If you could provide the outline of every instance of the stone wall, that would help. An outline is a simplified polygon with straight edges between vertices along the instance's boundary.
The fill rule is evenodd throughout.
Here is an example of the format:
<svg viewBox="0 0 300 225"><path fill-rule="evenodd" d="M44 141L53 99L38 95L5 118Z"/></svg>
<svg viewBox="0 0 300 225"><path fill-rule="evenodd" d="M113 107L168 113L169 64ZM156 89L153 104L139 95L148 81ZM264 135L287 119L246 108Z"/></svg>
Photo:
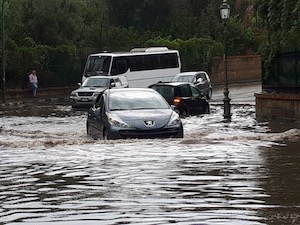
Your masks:
<svg viewBox="0 0 300 225"><path fill-rule="evenodd" d="M79 87L72 86L68 86L66 87L59 87L43 88L39 88L37 92L37 97L40 98L50 98L59 96L60 97L69 96L72 90L73 90ZM22 100L29 98L32 98L32 91L29 89L15 89L11 90L6 90L6 94L5 98L9 103L9 101L17 99ZM0 92L0 95L1 101L3 97L2 93L2 89Z"/></svg>
<svg viewBox="0 0 300 225"><path fill-rule="evenodd" d="M273 93L257 93L255 94L256 100L256 115L258 119L287 119L300 120L300 95L294 94L287 94L279 93L281 94Z"/></svg>
<svg viewBox="0 0 300 225"><path fill-rule="evenodd" d="M261 80L262 75L261 68L261 55L247 55L243 56L228 56L227 61L228 83L234 83L246 81ZM213 84L219 84L224 83L225 78L224 69L224 63L222 57L217 57L212 60L212 64L210 74L211 79Z"/></svg>

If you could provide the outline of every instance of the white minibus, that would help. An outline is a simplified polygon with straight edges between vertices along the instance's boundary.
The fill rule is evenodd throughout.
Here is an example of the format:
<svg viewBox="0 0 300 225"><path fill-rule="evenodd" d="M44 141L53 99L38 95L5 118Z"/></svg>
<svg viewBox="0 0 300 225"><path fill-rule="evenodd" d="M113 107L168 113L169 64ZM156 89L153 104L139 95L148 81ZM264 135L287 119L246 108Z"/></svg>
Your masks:
<svg viewBox="0 0 300 225"><path fill-rule="evenodd" d="M118 52L106 53L108 52L93 54L88 56L82 78L82 82L88 77L98 75L124 75L128 81L130 87L147 87L152 84L159 82L169 82L177 74L181 72L181 64L178 50L171 50L166 47L152 47L150 48L137 48L133 49L129 52Z"/></svg>

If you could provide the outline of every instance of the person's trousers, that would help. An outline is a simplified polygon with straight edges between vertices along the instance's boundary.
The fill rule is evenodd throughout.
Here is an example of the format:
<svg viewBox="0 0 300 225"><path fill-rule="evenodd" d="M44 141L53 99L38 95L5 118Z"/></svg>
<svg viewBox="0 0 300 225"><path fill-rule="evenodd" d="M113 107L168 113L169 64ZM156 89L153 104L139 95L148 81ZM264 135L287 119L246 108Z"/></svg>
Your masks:
<svg viewBox="0 0 300 225"><path fill-rule="evenodd" d="M33 96L36 97L38 86L38 84L36 83L32 83Z"/></svg>

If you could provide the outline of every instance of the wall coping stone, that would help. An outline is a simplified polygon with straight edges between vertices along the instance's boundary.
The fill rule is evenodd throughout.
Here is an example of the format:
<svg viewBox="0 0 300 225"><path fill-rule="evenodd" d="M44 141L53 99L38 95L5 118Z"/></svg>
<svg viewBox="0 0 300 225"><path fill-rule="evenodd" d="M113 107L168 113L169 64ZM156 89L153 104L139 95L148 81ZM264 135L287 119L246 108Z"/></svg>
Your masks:
<svg viewBox="0 0 300 225"><path fill-rule="evenodd" d="M279 100L283 100L296 101L300 101L300 95L298 94L294 94L280 93L256 93L254 94L256 98L261 99Z"/></svg>

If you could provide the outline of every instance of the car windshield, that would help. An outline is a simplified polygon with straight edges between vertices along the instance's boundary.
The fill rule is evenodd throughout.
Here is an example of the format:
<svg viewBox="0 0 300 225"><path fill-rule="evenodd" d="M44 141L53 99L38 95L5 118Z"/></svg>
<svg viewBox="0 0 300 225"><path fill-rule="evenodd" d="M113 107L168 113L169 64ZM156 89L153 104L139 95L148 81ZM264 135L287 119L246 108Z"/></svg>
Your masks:
<svg viewBox="0 0 300 225"><path fill-rule="evenodd" d="M144 91L135 91L129 90L131 91L118 92L110 93L108 104L108 109L112 111L113 110L128 110L149 109L168 109L169 107L168 103L164 100L160 94L154 92Z"/></svg>
<svg viewBox="0 0 300 225"><path fill-rule="evenodd" d="M109 83L109 79L107 78L90 78L86 79L82 85L84 87L107 87Z"/></svg>
<svg viewBox="0 0 300 225"><path fill-rule="evenodd" d="M193 82L194 76L195 75L176 75L172 80L172 82Z"/></svg>
<svg viewBox="0 0 300 225"><path fill-rule="evenodd" d="M90 56L87 61L87 62L85 70L85 74L108 74L109 70L110 60L111 62L111 57L109 56Z"/></svg>
<svg viewBox="0 0 300 225"><path fill-rule="evenodd" d="M160 93L163 97L167 99L169 98L173 98L174 96L175 90L174 92L174 87L170 86L162 86L158 85L160 86L152 86L153 89Z"/></svg>

